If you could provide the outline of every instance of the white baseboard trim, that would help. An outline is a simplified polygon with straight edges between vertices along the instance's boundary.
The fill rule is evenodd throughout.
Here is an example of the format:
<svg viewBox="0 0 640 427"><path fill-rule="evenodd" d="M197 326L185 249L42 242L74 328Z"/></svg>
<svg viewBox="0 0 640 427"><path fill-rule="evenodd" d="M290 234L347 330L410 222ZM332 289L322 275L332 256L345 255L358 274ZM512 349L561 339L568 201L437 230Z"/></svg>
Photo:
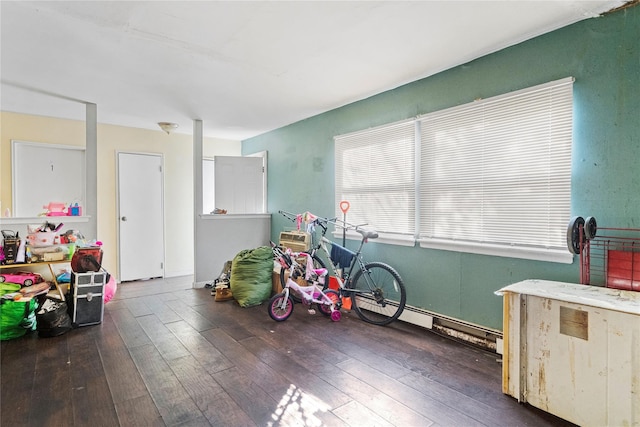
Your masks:
<svg viewBox="0 0 640 427"><path fill-rule="evenodd" d="M475 345L487 350L502 354L502 333L501 331L488 328L436 313L431 312L423 309L407 305L399 319L406 322L429 329L437 333L462 341Z"/></svg>
<svg viewBox="0 0 640 427"><path fill-rule="evenodd" d="M210 284L214 281L202 281L198 282L194 282L193 284L193 288L204 288L206 284Z"/></svg>
<svg viewBox="0 0 640 427"><path fill-rule="evenodd" d="M165 274L164 276L165 278L172 277L187 276L194 275L194 271L193 270L175 271L171 271L165 270Z"/></svg>

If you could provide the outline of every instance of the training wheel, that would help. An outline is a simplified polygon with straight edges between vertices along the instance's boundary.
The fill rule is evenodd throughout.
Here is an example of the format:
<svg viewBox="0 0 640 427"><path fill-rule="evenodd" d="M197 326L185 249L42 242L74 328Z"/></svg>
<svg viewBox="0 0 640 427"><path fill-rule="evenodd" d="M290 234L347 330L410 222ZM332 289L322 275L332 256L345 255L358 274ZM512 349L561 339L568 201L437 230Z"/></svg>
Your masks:
<svg viewBox="0 0 640 427"><path fill-rule="evenodd" d="M341 320L341 312L338 310L336 310L331 313L331 317L330 315L332 321L337 322Z"/></svg>

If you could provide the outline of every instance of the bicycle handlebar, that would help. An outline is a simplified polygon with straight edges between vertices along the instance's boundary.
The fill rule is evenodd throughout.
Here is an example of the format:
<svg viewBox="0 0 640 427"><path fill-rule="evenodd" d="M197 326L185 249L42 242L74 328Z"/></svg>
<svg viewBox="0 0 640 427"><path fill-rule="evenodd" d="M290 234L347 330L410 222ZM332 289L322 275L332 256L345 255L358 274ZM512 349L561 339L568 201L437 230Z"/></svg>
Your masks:
<svg viewBox="0 0 640 427"><path fill-rule="evenodd" d="M326 226L330 223L337 227L347 230L354 230L361 233L363 226L367 225L366 223L357 225L355 224L351 224L343 220L338 219L337 217L329 218L320 217L314 215L314 219L310 222L319 225L326 231ZM279 210L278 212L285 217L290 220L294 222L304 215L302 214L294 214L290 212Z"/></svg>
<svg viewBox="0 0 640 427"><path fill-rule="evenodd" d="M286 211L281 210L277 211L282 215L286 217L288 219L292 221L294 221L297 219L297 215Z"/></svg>

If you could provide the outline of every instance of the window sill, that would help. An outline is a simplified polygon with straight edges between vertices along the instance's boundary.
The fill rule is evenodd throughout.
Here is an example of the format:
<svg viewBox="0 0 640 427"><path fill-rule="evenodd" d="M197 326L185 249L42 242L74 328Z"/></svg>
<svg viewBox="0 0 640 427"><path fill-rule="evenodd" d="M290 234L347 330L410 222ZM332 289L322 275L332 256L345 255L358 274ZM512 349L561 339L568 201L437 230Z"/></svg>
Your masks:
<svg viewBox="0 0 640 427"><path fill-rule="evenodd" d="M567 250L517 247L492 244L483 244L468 242L456 242L447 240L431 239L418 239L421 248L425 248L454 251L494 256L513 258L569 264L573 264L574 256Z"/></svg>
<svg viewBox="0 0 640 427"><path fill-rule="evenodd" d="M484 255L550 262L565 264L572 264L574 260L574 256L567 250L518 247L493 244L482 244L470 242L463 242L438 239L416 239L412 236L385 234L381 233L378 238L370 240L370 242L412 247L418 242L421 248L425 248L477 254ZM352 231L346 232L346 239L356 241L361 241L361 235ZM336 242L340 243L343 236L342 232L335 231L331 234Z"/></svg>
<svg viewBox="0 0 640 427"><path fill-rule="evenodd" d="M395 245L402 246L407 246L411 247L415 246L415 239L413 236L397 235L380 233L378 238L369 240L369 242L374 243L379 243ZM360 241L362 237L359 233L351 231L346 233L346 238L349 240ZM343 236L342 231L334 231L332 235L336 242L340 243Z"/></svg>
<svg viewBox="0 0 640 427"><path fill-rule="evenodd" d="M257 213L253 214L200 214L199 218L203 220L218 220L235 219L233 220L242 219L263 219L272 217L267 213Z"/></svg>

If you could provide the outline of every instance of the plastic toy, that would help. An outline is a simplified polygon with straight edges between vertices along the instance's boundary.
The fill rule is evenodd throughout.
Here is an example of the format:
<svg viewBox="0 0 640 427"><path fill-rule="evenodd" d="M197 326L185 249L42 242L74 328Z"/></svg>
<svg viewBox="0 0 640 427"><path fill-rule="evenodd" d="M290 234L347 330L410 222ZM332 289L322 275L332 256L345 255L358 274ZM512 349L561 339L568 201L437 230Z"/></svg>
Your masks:
<svg viewBox="0 0 640 427"><path fill-rule="evenodd" d="M27 238L29 245L35 247L50 246L54 245L59 242L59 238L57 238L57 233L53 231L49 232L40 232L29 234Z"/></svg>
<svg viewBox="0 0 640 427"><path fill-rule="evenodd" d="M82 214L82 207L77 204L79 203L75 203L75 205L70 205L68 208L68 212L66 213L70 216L81 216Z"/></svg>
<svg viewBox="0 0 640 427"><path fill-rule="evenodd" d="M106 303L110 301L113 297L115 294L117 290L117 283L113 275L111 275L109 281L106 283L104 291L104 302Z"/></svg>
<svg viewBox="0 0 640 427"><path fill-rule="evenodd" d="M47 205L43 206L43 208L48 210L47 211L46 216L67 216L67 213L65 212L66 206L64 203L56 202L51 202Z"/></svg>
<svg viewBox="0 0 640 427"><path fill-rule="evenodd" d="M31 272L14 272L12 273L6 273L0 274L0 283L3 282L18 284L22 286L31 286L31 285L43 282L44 280L40 274Z"/></svg>

